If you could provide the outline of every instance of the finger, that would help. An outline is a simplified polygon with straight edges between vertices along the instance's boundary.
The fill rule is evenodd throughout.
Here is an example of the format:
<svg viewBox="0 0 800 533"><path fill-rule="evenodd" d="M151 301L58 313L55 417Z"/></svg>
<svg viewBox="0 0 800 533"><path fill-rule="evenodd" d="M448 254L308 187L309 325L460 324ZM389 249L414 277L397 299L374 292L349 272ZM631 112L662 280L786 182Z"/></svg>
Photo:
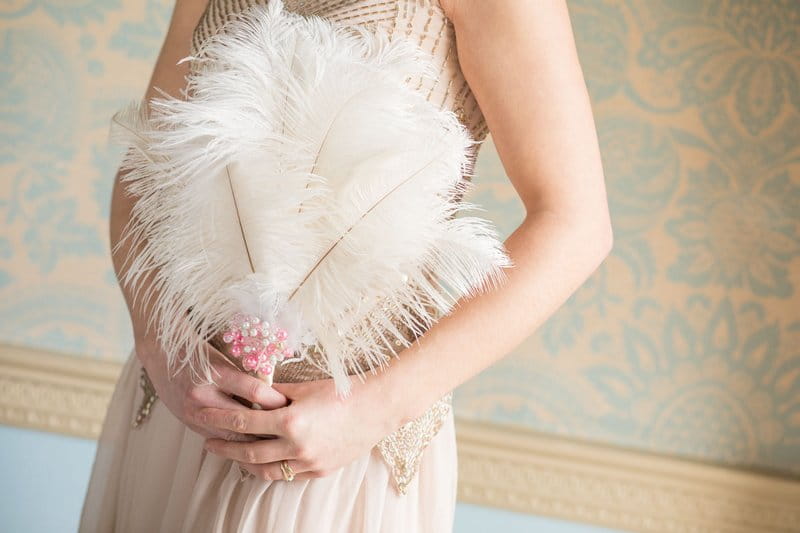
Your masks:
<svg viewBox="0 0 800 533"><path fill-rule="evenodd" d="M198 418L198 414L201 409L207 407L212 407L221 409L242 410L247 410L247 407L234 400L222 391L212 385L210 386L204 386L198 393L198 398L199 406L195 408L190 427L196 432L207 438L218 438L226 440L243 441L251 441L258 440L257 437L243 434L210 426L203 423Z"/></svg>
<svg viewBox="0 0 800 533"><path fill-rule="evenodd" d="M254 464L268 463L289 457L293 457L291 446L288 440L280 438L274 439L261 439L254 442L231 442L219 439L210 439L205 442L204 448L211 453L237 461L241 463Z"/></svg>
<svg viewBox="0 0 800 533"><path fill-rule="evenodd" d="M319 386L321 382L328 381L328 379L318 380L303 382L277 382L273 383L272 388L277 392L287 398L287 401L297 396L299 392L308 387Z"/></svg>
<svg viewBox="0 0 800 533"><path fill-rule="evenodd" d="M218 374L216 381L217 385L224 391L241 397L253 403L259 404L264 409L273 409L284 407L287 403L286 397L268 385L263 381L240 370L227 366L222 366L217 368Z"/></svg>
<svg viewBox="0 0 800 533"><path fill-rule="evenodd" d="M264 464L240 463L240 467L245 469L257 478L262 480L285 481L280 460ZM321 477L318 473L304 468L298 460L286 459L287 463L295 474L294 480L300 480Z"/></svg>
<svg viewBox="0 0 800 533"><path fill-rule="evenodd" d="M223 430L211 429L193 424L187 424L188 427L196 433L206 439L219 439L227 441L248 442L259 440L258 437Z"/></svg>
<svg viewBox="0 0 800 533"><path fill-rule="evenodd" d="M226 441L251 442L259 440L259 437L253 435L243 434L227 430L198 425L194 423L190 423L186 425L194 431L206 439L220 439Z"/></svg>
<svg viewBox="0 0 800 533"><path fill-rule="evenodd" d="M282 408L271 410L241 409L223 409L212 407L206 407L198 411L198 420L202 425L242 433L259 435L264 434L280 436L285 436L283 421L287 408Z"/></svg>
<svg viewBox="0 0 800 533"><path fill-rule="evenodd" d="M226 394L223 390L215 389L208 399L208 401L201 409L205 407L212 407L221 409L242 410L249 410L247 406L243 405Z"/></svg>
<svg viewBox="0 0 800 533"><path fill-rule="evenodd" d="M215 435L209 435L209 438L217 437L226 441L249 442L254 442L260 440L262 437L237 432L228 430L214 429ZM234 400L221 391L219 389L217 392L219 399L218 407L223 408L250 410L249 408Z"/></svg>

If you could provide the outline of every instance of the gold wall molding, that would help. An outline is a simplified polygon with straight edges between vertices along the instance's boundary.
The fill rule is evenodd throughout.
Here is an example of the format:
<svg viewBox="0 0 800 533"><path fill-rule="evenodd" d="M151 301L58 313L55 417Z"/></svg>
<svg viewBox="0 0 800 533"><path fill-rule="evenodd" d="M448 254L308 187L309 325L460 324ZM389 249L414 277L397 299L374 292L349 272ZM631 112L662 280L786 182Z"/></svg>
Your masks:
<svg viewBox="0 0 800 533"><path fill-rule="evenodd" d="M459 420L457 427L459 462L459 497L461 501L531 513L637 532L694 532L745 533L800 532L800 481L604 445L543 435L529 430Z"/></svg>
<svg viewBox="0 0 800 533"><path fill-rule="evenodd" d="M525 429L457 419L460 501L639 532L700 532L745 533L800 532L800 480L723 467L599 444L543 435ZM9 425L93 439L98 437L105 411L122 364L0 344L0 423Z"/></svg>
<svg viewBox="0 0 800 533"><path fill-rule="evenodd" d="M106 408L121 368L121 364L39 350L31 348L0 344L0 424L54 432L73 436L96 439L99 435Z"/></svg>

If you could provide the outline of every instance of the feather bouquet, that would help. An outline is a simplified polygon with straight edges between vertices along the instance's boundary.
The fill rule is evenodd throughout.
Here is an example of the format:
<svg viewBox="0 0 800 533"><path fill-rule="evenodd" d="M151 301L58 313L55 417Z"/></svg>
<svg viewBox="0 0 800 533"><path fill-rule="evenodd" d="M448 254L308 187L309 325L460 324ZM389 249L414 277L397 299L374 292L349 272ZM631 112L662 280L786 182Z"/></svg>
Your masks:
<svg viewBox="0 0 800 533"><path fill-rule="evenodd" d="M276 364L308 361L334 379L338 394L348 394L351 375L384 367L397 345L409 346L400 326L419 334L452 309L458 299L501 283L511 262L489 221L458 213L476 206L462 200L469 187L470 151L476 143L452 111L439 109L406 84L414 76L437 76L430 56L411 42L357 26L337 26L322 18L286 12L282 0L273 0L266 6L255 6L233 18L194 55L183 100L162 93L148 102L133 102L113 117L111 137L129 148L121 164L123 184L137 199L121 242L133 240L122 283L133 286L135 299L153 300L148 328L154 325L171 368L190 367L193 376L212 382L211 368L202 344L220 334L229 345L227 352L249 370L271 382ZM143 276L152 271L154 279L141 294Z"/></svg>

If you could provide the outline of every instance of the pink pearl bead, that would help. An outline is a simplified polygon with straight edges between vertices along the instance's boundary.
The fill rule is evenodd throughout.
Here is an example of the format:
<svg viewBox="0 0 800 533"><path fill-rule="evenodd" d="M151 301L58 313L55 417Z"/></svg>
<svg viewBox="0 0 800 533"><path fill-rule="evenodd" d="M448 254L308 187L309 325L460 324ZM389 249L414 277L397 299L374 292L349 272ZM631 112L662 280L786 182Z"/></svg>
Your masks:
<svg viewBox="0 0 800 533"><path fill-rule="evenodd" d="M272 354L277 350L277 346L273 343L270 343L266 348L266 353L271 355Z"/></svg>
<svg viewBox="0 0 800 533"><path fill-rule="evenodd" d="M275 334L277 339L281 341L285 340L288 336L288 335L287 331L281 328L278 328Z"/></svg>
<svg viewBox="0 0 800 533"><path fill-rule="evenodd" d="M246 370L251 371L258 367L258 358L253 355L249 355L243 359L243 366Z"/></svg>
<svg viewBox="0 0 800 533"><path fill-rule="evenodd" d="M231 353L232 355L237 357L241 355L241 347L239 346L233 346L235 347L231 348Z"/></svg>

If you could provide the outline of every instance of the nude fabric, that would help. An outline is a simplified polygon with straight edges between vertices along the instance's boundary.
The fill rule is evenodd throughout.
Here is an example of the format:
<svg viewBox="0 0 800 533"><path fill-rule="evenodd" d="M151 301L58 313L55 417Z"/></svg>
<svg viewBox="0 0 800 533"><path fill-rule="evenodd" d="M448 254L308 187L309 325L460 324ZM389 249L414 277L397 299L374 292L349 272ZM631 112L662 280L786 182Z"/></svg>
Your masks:
<svg viewBox="0 0 800 533"><path fill-rule="evenodd" d="M101 435L79 529L79 533L180 533L234 533L375 533L452 532L457 479L456 444L452 412L423 454L419 471L405 495L400 495L392 486L389 469L376 449L327 477L289 482L242 479L238 466L232 461L203 451L204 438L186 427L159 401L154 404L150 416L135 430L131 425L144 395L138 383L141 366L132 352L124 367L112 398Z"/></svg>

